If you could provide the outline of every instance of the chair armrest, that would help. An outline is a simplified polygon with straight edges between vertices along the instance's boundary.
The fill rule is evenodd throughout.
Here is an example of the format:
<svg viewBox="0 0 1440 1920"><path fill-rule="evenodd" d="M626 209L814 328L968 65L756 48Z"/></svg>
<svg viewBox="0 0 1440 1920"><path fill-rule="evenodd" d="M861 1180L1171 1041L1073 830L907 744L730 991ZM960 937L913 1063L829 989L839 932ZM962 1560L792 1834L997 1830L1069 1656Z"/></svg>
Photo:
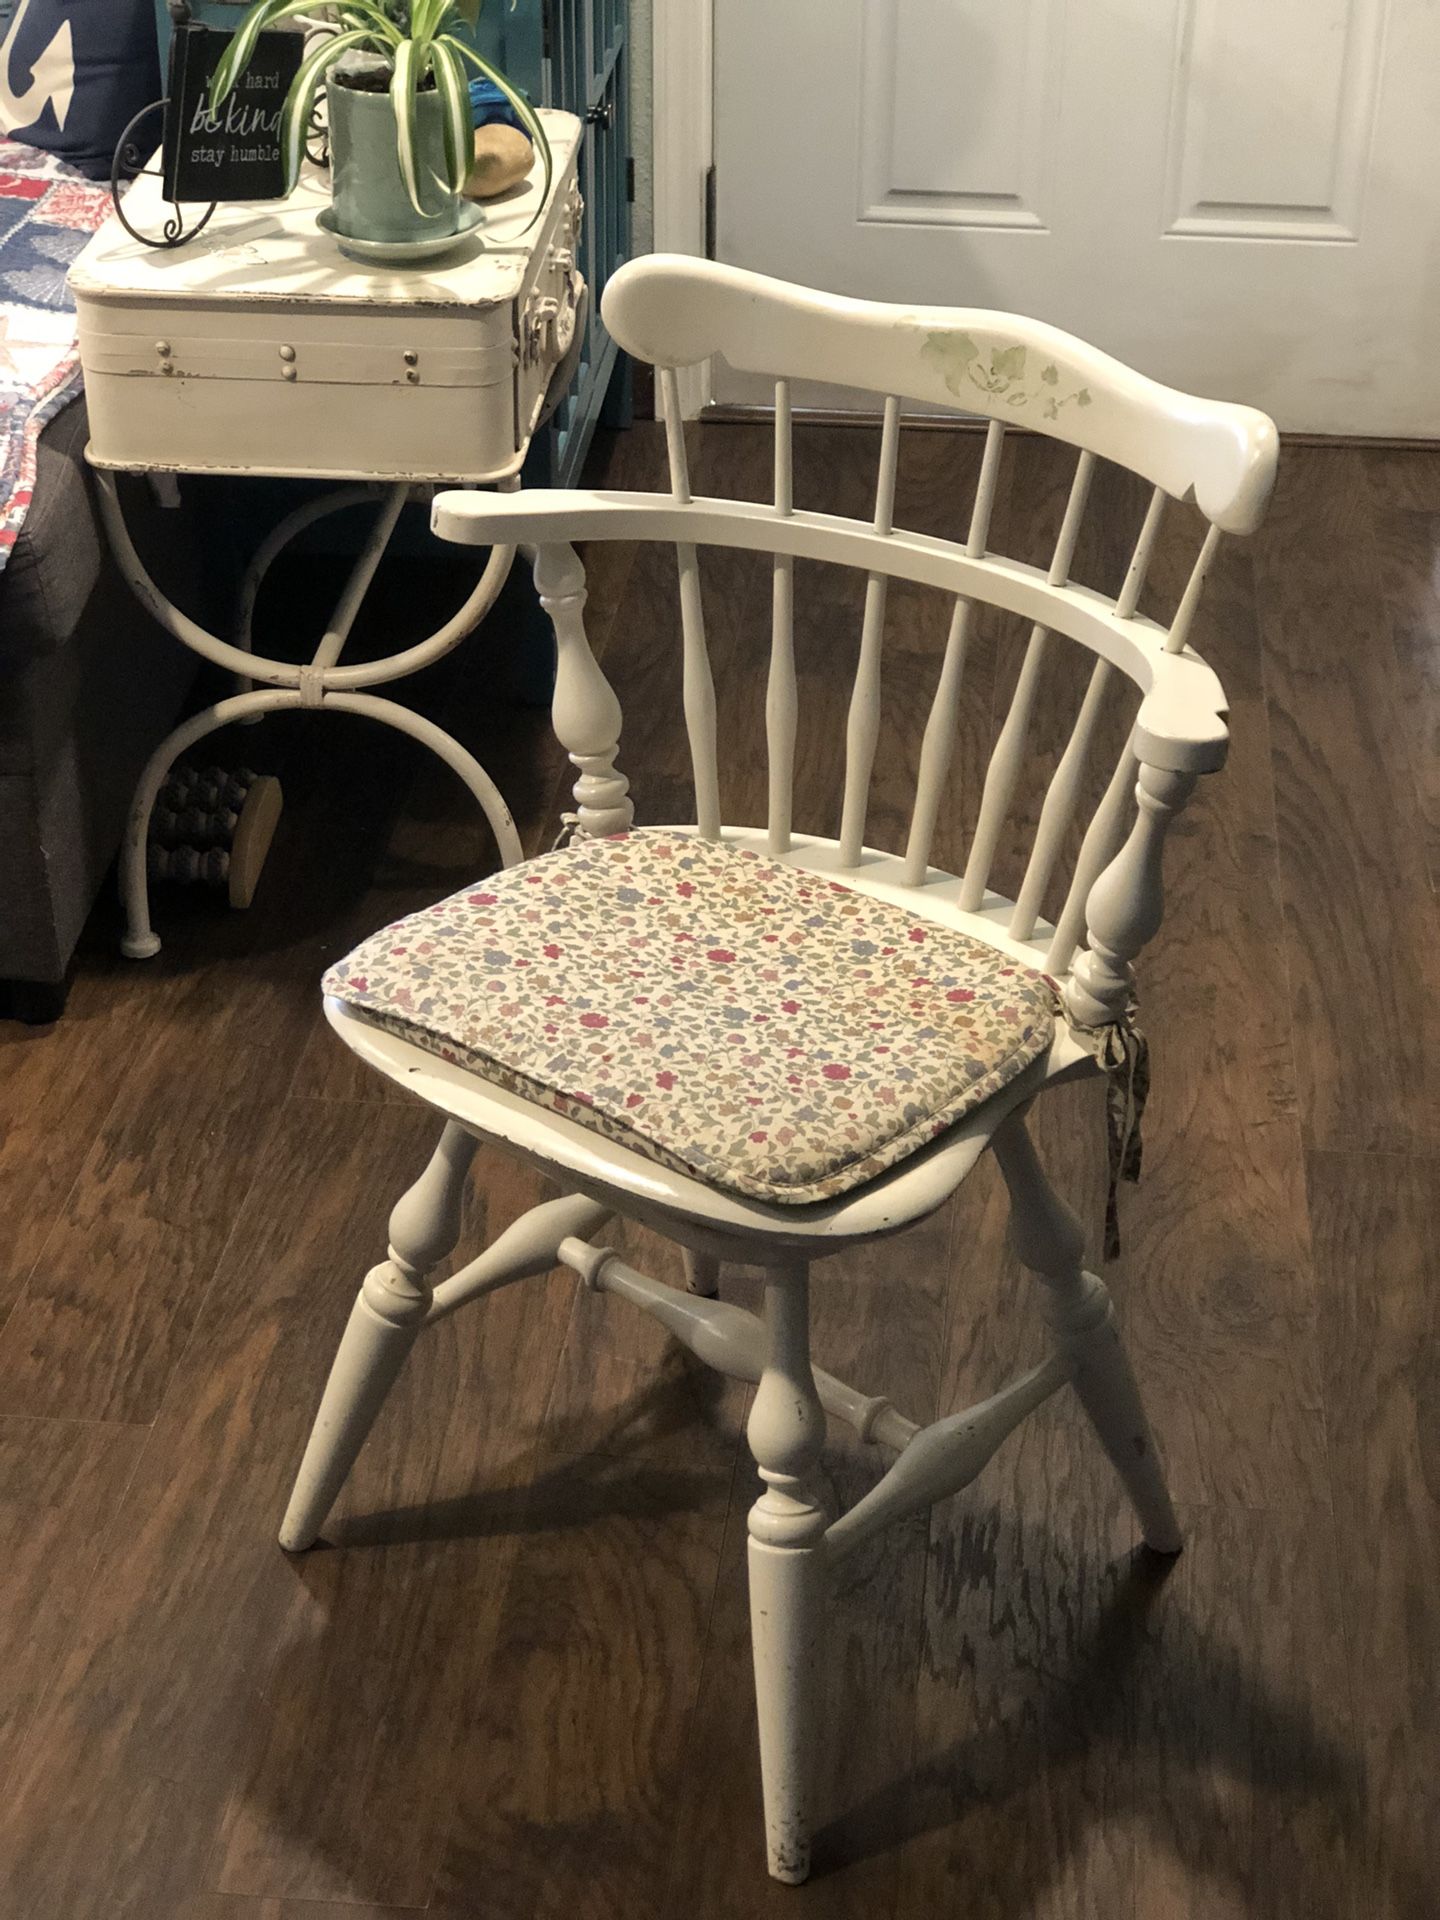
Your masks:
<svg viewBox="0 0 1440 1920"><path fill-rule="evenodd" d="M566 524L568 518L602 505L616 497L596 490L535 488L504 492L449 489L435 494L431 508L431 530L440 538L453 543L478 546L555 543L586 537L586 529ZM664 495L655 497L657 505L669 504Z"/></svg>
<svg viewBox="0 0 1440 1920"><path fill-rule="evenodd" d="M1166 770L1203 774L1222 767L1228 749L1227 704L1220 681L1206 663L1190 650L1166 651L1167 631L1143 616L1118 616L1113 600L1080 585L1053 586L1037 568L997 556L970 557L951 541L899 531L890 536L833 516L798 511L779 519L765 505L699 498L683 503L664 493L537 489L506 494L456 490L439 493L432 504L432 528L438 536L461 544L558 546L591 539L652 539L730 545L754 551L784 551L815 559L873 568L950 593L971 594L1062 632L1114 663L1142 692L1134 745L1141 762Z"/></svg>
<svg viewBox="0 0 1440 1920"><path fill-rule="evenodd" d="M1226 721L1228 702L1218 677L1199 656L1187 650L1172 655L1163 650L1163 631L1157 629L1153 676L1137 711L1134 735L1135 756L1143 764L1170 771L1207 774L1222 767L1228 754L1229 730Z"/></svg>

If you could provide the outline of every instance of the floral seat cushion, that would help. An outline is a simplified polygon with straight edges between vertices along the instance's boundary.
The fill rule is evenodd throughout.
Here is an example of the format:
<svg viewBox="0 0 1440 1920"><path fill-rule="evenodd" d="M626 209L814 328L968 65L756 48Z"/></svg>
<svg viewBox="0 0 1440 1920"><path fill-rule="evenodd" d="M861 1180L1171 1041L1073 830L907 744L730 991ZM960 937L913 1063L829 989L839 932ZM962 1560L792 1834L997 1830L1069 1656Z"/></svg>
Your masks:
<svg viewBox="0 0 1440 1920"><path fill-rule="evenodd" d="M1048 981L978 941L833 882L736 847L666 831L639 831L603 840L582 840L465 890L374 935L328 972L323 990L386 1029L650 1158L732 1192L774 1203L813 1203L856 1187L913 1153L1005 1086L1051 1045L1057 1000Z"/></svg>

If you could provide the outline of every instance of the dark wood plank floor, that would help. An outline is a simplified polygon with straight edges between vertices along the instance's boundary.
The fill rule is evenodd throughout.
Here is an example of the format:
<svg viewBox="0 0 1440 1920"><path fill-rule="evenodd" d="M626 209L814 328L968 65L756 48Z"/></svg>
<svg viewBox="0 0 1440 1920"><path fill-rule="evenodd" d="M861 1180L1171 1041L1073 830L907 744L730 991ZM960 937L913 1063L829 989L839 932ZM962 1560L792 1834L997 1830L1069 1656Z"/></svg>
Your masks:
<svg viewBox="0 0 1440 1920"><path fill-rule="evenodd" d="M304 715L240 738L234 756L282 768L289 811L251 914L174 892L158 903L166 952L146 969L114 960L115 909L96 910L65 1021L48 1033L0 1028L0 1915L15 1920L388 1920L415 1912L509 1920L811 1913L878 1920L1432 1915L1440 1902L1440 1605L1440 938L1440 452L1289 451L1272 517L1256 540L1224 549L1197 639L1233 699L1234 753L1175 835L1170 917L1142 979L1157 1061L1144 1184L1128 1199L1115 1287L1165 1446L1190 1545L1169 1569L1145 1556L1110 1475L1067 1404L1049 1404L967 1494L847 1562L835 1602L823 1828L811 1885L779 1890L764 1877L745 1612L743 1394L679 1358L650 1324L551 1275L443 1323L417 1350L317 1552L289 1561L273 1535L329 1357L396 1191L426 1158L431 1123L340 1052L318 1019L319 972L361 934L487 869L492 849L449 777L396 736ZM988 1166L910 1240L831 1263L817 1284L817 1348L829 1364L927 1419L985 1391L1040 1350L1035 1303L1005 1243L1002 1190ZM592 631L627 709L623 759L649 820L684 811L672 557L618 547L591 555ZM497 773L534 848L554 831L562 767L542 717L497 704L489 685L498 633L414 686ZM759 813L768 581L760 559L713 555L707 578L730 817ZM846 683L859 629L854 584L799 568L800 823L833 831ZM895 592L872 838L898 836L946 615L928 596ZM938 854L958 863L1022 634L982 621ZM979 451L973 436L919 433L904 450L896 519L939 532L962 527ZM1020 442L996 513L996 541L1034 559L1057 527L1066 469L1042 443ZM875 434L808 427L797 436L797 495L807 504L863 511ZM1057 1094L1037 1122L1046 1158L1097 1224L1102 1161L1094 1089ZM1114 590L1144 497L1114 474L1099 485L1078 575ZM696 429L696 485L762 496L770 454L759 427ZM537 1179L483 1153L470 1202L475 1240L534 1202ZM653 427L602 446L596 477L648 486L662 471ZM1058 656L1035 752L1053 766L1084 664ZM825 1469L846 1499L873 1483L876 1461L833 1433ZM367 617L373 645L409 619L415 579L398 570ZM1156 591L1173 598L1195 527L1175 510L1155 565ZM678 1257L649 1234L625 1230L630 1256L674 1278ZM1020 859L1019 827L1001 845L1002 882Z"/></svg>

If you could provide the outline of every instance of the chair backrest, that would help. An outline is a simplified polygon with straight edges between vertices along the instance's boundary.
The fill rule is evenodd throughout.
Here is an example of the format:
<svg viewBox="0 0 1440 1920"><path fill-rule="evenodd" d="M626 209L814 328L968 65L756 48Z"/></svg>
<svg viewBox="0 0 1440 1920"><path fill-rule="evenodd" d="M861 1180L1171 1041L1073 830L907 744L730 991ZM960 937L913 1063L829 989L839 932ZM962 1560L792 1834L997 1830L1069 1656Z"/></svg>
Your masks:
<svg viewBox="0 0 1440 1920"><path fill-rule="evenodd" d="M713 262L658 254L625 266L605 290L605 323L625 350L656 365L666 422L670 494L568 493L439 497L433 523L448 538L534 541L541 552L535 574L561 640L555 728L582 773L576 790L582 826L607 832L629 817L613 754L620 715L582 637L583 579L568 542L609 538L674 542L678 556L685 709L700 835L716 839L721 828L715 694L706 639L698 549L718 545L772 555L772 638L766 702L769 852L790 851L798 700L793 636L795 560L828 561L866 574L858 663L847 714L839 867L860 865L880 725L881 667L888 583L904 579L953 596L949 631L923 736L902 872L908 885L924 884L958 722L974 606L987 604L1032 622L1023 662L988 765L957 904L978 910L1019 779L1051 635L1067 636L1096 656L1087 691L1047 792L1006 931L1066 983L1072 1014L1089 1025L1120 1018L1131 995L1131 959L1159 924L1162 832L1201 774L1222 765L1227 745L1222 687L1186 641L1221 533L1247 533L1259 523L1273 482L1278 436L1263 413L1169 390L1059 330L1025 318L975 310L895 306L828 296ZM676 387L678 370L713 355L776 380L774 490L769 504L694 496ZM865 521L800 510L793 502L789 381L818 378L885 396L873 515ZM901 407L906 400L977 414L989 420L966 539L956 542L895 527L894 510ZM1044 570L990 552L988 540L1007 426L1014 423L1077 448L1076 469L1052 558ZM1097 457L1130 469L1153 488L1121 589L1113 599L1069 579ZM1040 904L1054 876L1099 738L1108 685L1118 671L1141 690L1137 720L1082 841L1056 925L1037 941ZM1167 500L1193 500L1209 524L1168 628L1137 612ZM1140 809L1125 838L1132 791Z"/></svg>

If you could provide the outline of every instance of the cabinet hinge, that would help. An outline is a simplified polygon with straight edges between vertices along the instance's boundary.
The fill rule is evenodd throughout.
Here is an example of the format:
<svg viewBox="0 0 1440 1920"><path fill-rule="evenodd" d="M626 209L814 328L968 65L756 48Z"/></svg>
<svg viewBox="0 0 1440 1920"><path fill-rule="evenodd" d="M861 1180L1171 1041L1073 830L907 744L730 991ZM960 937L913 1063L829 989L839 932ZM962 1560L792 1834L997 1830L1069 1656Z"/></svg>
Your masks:
<svg viewBox="0 0 1440 1920"><path fill-rule="evenodd" d="M712 164L707 170L704 179L704 256L709 259L716 259L717 199L716 167Z"/></svg>

